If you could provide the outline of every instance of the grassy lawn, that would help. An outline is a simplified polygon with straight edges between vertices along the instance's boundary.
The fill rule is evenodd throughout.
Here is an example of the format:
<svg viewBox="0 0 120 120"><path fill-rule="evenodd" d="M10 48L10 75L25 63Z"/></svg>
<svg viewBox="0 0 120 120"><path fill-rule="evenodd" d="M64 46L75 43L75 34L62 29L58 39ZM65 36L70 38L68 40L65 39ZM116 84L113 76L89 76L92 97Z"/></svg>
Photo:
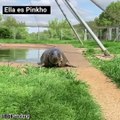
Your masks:
<svg viewBox="0 0 120 120"><path fill-rule="evenodd" d="M36 44L71 44L75 47L80 48L98 48L98 47L97 43L93 40L85 41L83 41L84 45L83 47L80 42L77 40L60 40L56 39L50 40L38 40L24 39L15 39L17 40L11 39L0 39L0 43L19 43L24 44L29 43L33 44L31 43ZM115 52L116 47L118 51L120 48L120 42L105 41L102 41L102 42L105 46L106 47L107 47L110 52Z"/></svg>
<svg viewBox="0 0 120 120"><path fill-rule="evenodd" d="M90 95L88 91L88 86L84 83L80 81L76 81L75 75L73 73L66 71L55 69L49 69L41 68L43 69L34 68L30 68L32 67L27 68L27 74L22 74L20 69L13 68L9 67L0 67L0 96L2 96L0 99L0 113L3 114L7 113L16 114L30 114L31 116L31 120L87 120L102 120L100 109L99 107ZM114 59L110 61L105 61L97 59L95 56L96 53L102 53L98 50L94 50L93 48L98 48L97 42L93 41L84 41L84 46L80 46L82 45L76 40L22 40L4 39L0 39L0 43L24 43L47 44L71 44L75 47L81 48L82 47L87 48L86 56L94 66L103 71L107 76L111 78L113 82L117 84L119 88L120 86L120 50L120 42L114 42L104 41L103 43L112 54L116 55L118 56Z"/></svg>
<svg viewBox="0 0 120 120"><path fill-rule="evenodd" d="M3 66L5 67L0 67L0 114L30 114L31 116L31 120L102 120L102 117L99 106L96 103L91 96L88 91L88 87L85 83L76 80L76 77L74 73L66 70L56 69L49 69L41 68L27 67L26 69L26 73L22 72L23 68L17 69L18 68L7 67Z"/></svg>
<svg viewBox="0 0 120 120"><path fill-rule="evenodd" d="M107 61L101 60L96 58L95 55L96 53L100 53L100 51L96 51L91 48L88 48L87 53L86 51L86 55L90 62L96 67L101 70L110 78L111 78L111 80L115 83L116 83L117 86L120 87L120 42L104 42L104 45L107 47L111 54L114 54L116 56L113 60Z"/></svg>
<svg viewBox="0 0 120 120"><path fill-rule="evenodd" d="M104 72L106 76L107 75L110 79L111 77L111 80L115 83L116 83L117 86L120 87L120 57L118 57L112 60L108 61L106 61L98 59L94 56L88 56L90 55L87 56L90 62L94 64L93 65Z"/></svg>
<svg viewBox="0 0 120 120"><path fill-rule="evenodd" d="M0 43L14 43L29 44L29 43L33 44L31 43L36 44L71 44L75 47L80 48L94 48L98 47L97 43L96 42L91 40L89 41L83 41L84 45L83 47L80 42L81 41L75 40L60 40L56 39L46 40L39 40L35 39L37 40L25 39L15 39L17 40L11 39L0 39Z"/></svg>
<svg viewBox="0 0 120 120"><path fill-rule="evenodd" d="M36 44L71 44L76 47L82 47L80 42L77 40L61 40L55 39L57 40L53 39L55 40L37 40L23 39L15 39L17 40L11 39L0 39L0 43L19 43L24 44L28 43L29 45L29 43L33 44L31 43Z"/></svg>
<svg viewBox="0 0 120 120"><path fill-rule="evenodd" d="M100 51L96 51L92 48L98 48L98 46L96 42L94 41L82 41L84 42L84 46L81 46L81 43L77 40L32 40L26 39L24 40L20 39L22 40L17 39L19 40L9 39L0 39L0 43L26 43L43 44L71 44L75 47L81 48L85 48L89 49L87 51L87 56L89 59L93 64L94 65L103 71L107 76L111 78L113 82L117 83L118 86L120 86L120 80L119 71L120 71L119 69L120 57L115 58L114 60L110 61L103 61L95 58L94 54L99 53L100 53ZM119 55L120 56L119 53L120 55L120 42L106 41L102 41L102 42L104 45L110 52L111 53L115 55Z"/></svg>

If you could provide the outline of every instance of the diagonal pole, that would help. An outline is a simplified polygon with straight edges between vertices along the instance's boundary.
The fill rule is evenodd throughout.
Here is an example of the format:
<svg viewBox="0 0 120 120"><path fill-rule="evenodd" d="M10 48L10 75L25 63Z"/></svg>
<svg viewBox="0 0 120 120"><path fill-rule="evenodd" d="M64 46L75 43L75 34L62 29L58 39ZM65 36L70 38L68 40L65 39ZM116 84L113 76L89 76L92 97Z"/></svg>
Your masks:
<svg viewBox="0 0 120 120"><path fill-rule="evenodd" d="M63 1L67 4L66 5L68 8L72 13L75 17L76 19L77 17L77 20L81 23L82 21L82 23L92 36L95 40L101 49L104 53L105 56L110 56L110 53L108 51L101 42L91 29L87 24L77 12L70 2L67 1L69 0L65 0Z"/></svg>
<svg viewBox="0 0 120 120"><path fill-rule="evenodd" d="M103 11L105 11L105 9L104 9L93 0L89 0L92 2Z"/></svg>
<svg viewBox="0 0 120 120"><path fill-rule="evenodd" d="M63 10L61 6L58 1L59 0L55 0L55 1L57 4L62 13L67 21L69 25L73 31L77 38L81 43L83 46L83 43L79 36L77 32L70 22Z"/></svg>

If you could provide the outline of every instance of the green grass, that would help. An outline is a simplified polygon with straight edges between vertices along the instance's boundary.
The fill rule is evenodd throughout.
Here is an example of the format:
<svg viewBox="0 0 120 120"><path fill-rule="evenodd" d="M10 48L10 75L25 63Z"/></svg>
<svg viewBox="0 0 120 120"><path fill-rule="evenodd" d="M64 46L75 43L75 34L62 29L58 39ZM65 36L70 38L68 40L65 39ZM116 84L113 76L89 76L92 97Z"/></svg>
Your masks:
<svg viewBox="0 0 120 120"><path fill-rule="evenodd" d="M84 46L81 46L81 43L77 40L32 40L28 39L24 40L20 39L22 40L5 39L0 39L0 42L3 43L27 43L44 44L71 44L75 47L82 48L80 47L85 48L87 48L88 49L86 53L88 58L89 58L89 60L94 64L92 65L99 66L102 71L116 83L117 83L118 87L120 83L120 81L118 75L119 77L119 70L117 66L119 66L119 62L117 62L116 63L116 59L112 61L108 62L105 62L97 59L92 55L101 53L101 51L97 50L96 51L92 48L98 48L98 46L96 42L92 40L86 41L84 41ZM120 54L120 43L119 41L115 42L111 41L102 41L102 42L106 48L111 52L109 53L116 55ZM119 57L117 60L118 61L119 61ZM111 72L112 70L112 74Z"/></svg>
<svg viewBox="0 0 120 120"><path fill-rule="evenodd" d="M87 41L83 41L84 45L82 46L80 42L81 41L75 40L61 40L55 39L45 40L41 40L33 39L35 40L29 39L15 39L17 40L11 39L0 39L0 43L19 43L24 44L28 43L39 44L70 44L74 46L74 47L81 48L97 48L98 46L96 42L92 40Z"/></svg>
<svg viewBox="0 0 120 120"><path fill-rule="evenodd" d="M88 48L92 49L94 48L98 48L98 44L93 40L83 41L84 45L82 46L80 42L77 40L60 40L56 39L46 40L41 40L33 39L35 40L27 39L15 39L17 40L11 39L0 39L0 43L19 43L24 44L29 43L33 44L31 43L36 44L70 44L74 46L74 47L81 48ZM117 53L115 54L119 53L120 49L120 42L106 41L102 41L102 43L103 43L105 47L107 47L108 50L113 53Z"/></svg>
<svg viewBox="0 0 120 120"><path fill-rule="evenodd" d="M94 57L89 56L88 59L91 60L89 61L93 63L93 65L105 73L105 75L107 75L112 81L112 82L116 83L116 84L120 89L120 58L116 58L112 60L108 61L100 60Z"/></svg>
<svg viewBox="0 0 120 120"><path fill-rule="evenodd" d="M66 70L67 71L53 68L55 69L36 68L32 67L28 67L26 68L27 70L25 75L22 71L23 67L22 69L13 68L11 67L7 67L3 66L5 67L0 67L0 114L28 114L32 115L30 120L102 120L102 117L99 106L96 103L91 96L88 91L88 87L85 83L76 80L76 77L74 73Z"/></svg>
<svg viewBox="0 0 120 120"><path fill-rule="evenodd" d="M95 57L95 55L99 53L101 51L96 51L93 49L87 49L86 54L87 57L92 64L97 68L104 72L105 74L106 75L111 79L113 83L115 83L120 89L120 52L119 48L120 50L120 44L118 43L114 43L114 41L112 45L112 42L109 43L106 43L107 47L108 45L109 50L111 53L112 54L117 55L115 58L109 61L101 60Z"/></svg>
<svg viewBox="0 0 120 120"><path fill-rule="evenodd" d="M31 43L36 44L71 44L75 47L82 47L80 42L77 40L60 40L56 39L50 40L38 40L24 39L15 39L17 40L11 39L0 39L0 43L19 43L24 44L29 43L33 44Z"/></svg>
<svg viewBox="0 0 120 120"><path fill-rule="evenodd" d="M112 79L112 81L116 83L119 88L120 88L120 58L117 58L113 60L108 62L103 62L103 63L100 68L108 77Z"/></svg>
<svg viewBox="0 0 120 120"><path fill-rule="evenodd" d="M108 49L110 53L116 56L115 59L108 61L101 60L96 58L95 55L98 54L103 53L99 50L92 49L97 47L96 46L96 45L94 41L86 41L86 46L87 50L86 53L85 53L90 62L97 68L104 72L106 76L107 75L120 89L120 43L118 40L117 42L111 41L103 41L104 46Z"/></svg>
<svg viewBox="0 0 120 120"><path fill-rule="evenodd" d="M9 67L0 67L0 96L2 96L0 99L0 113L3 114L7 113L18 114L30 114L31 116L31 120L102 120L100 109L99 107L90 95L88 91L88 86L84 83L80 81L79 82L74 79L76 79L73 73L67 71L65 72L62 70L53 69L49 69L28 68L27 73L28 74L21 74L19 69L17 69ZM120 57L116 57L116 58L110 61L105 61L97 59L94 55L100 53L99 49L96 51L92 48L98 48L97 42L93 41L84 41L84 46L80 46L82 45L76 40L22 40L4 39L0 39L0 43L24 43L47 44L71 44L75 47L79 47L78 48L82 47L87 48L86 56L94 66L103 71L113 82L117 84L118 87L120 87ZM103 43L112 54L120 54L120 42L104 41L103 42Z"/></svg>

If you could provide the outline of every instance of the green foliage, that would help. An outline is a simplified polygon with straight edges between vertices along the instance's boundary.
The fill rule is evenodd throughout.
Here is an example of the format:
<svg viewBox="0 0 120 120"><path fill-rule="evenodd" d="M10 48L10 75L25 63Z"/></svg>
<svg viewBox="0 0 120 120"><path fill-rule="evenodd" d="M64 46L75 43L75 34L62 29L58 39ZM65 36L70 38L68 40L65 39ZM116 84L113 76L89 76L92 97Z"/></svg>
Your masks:
<svg viewBox="0 0 120 120"><path fill-rule="evenodd" d="M19 23L14 17L8 16L10 17L6 17L4 21L3 20L2 25L4 30L4 27L10 31L10 37L9 34L7 36L10 38L17 39L15 38L20 39L24 39L28 37L28 30L26 28L24 23ZM2 31L0 34L3 34L3 35L0 35L4 37L4 34L3 33Z"/></svg>
<svg viewBox="0 0 120 120"><path fill-rule="evenodd" d="M96 19L96 23L100 26L108 26L119 25L120 23L120 1L116 1L118 2L112 2L106 9L99 17L100 18Z"/></svg>
<svg viewBox="0 0 120 120"><path fill-rule="evenodd" d="M59 21L58 19L54 19L54 20L49 22L49 32L50 38L54 38L65 39L72 39L73 38L73 34L70 27L67 22L66 20Z"/></svg>
<svg viewBox="0 0 120 120"><path fill-rule="evenodd" d="M93 48L89 48L86 50L86 54L92 55L95 54L95 50Z"/></svg>
<svg viewBox="0 0 120 120"><path fill-rule="evenodd" d="M99 30L97 25L95 21L96 20L92 21L87 22L87 23L96 35L98 34L98 30ZM91 37L92 39L92 36Z"/></svg>
<svg viewBox="0 0 120 120"><path fill-rule="evenodd" d="M38 34L39 34L39 40L50 40L50 34L48 30L44 30L43 32L37 33ZM37 36L37 40L38 39L38 35Z"/></svg>
<svg viewBox="0 0 120 120"><path fill-rule="evenodd" d="M28 37L28 30L25 26L25 24L21 23L19 23L19 25L17 29L16 39L27 39Z"/></svg>
<svg viewBox="0 0 120 120"><path fill-rule="evenodd" d="M10 30L6 27L0 27L0 38L10 38L11 34Z"/></svg>
<svg viewBox="0 0 120 120"><path fill-rule="evenodd" d="M91 49L91 47L89 46L90 47L90 48L87 53L86 56L87 54L87 57L91 63L99 69L103 71L114 83L116 83L117 86L120 87L120 42L105 41L104 44L108 49L110 52L110 53L115 55L116 56L113 60L107 61L101 60L96 58L95 55L97 51L94 53ZM90 44L88 43L90 45L91 44L90 42Z"/></svg>
<svg viewBox="0 0 120 120"><path fill-rule="evenodd" d="M94 65L99 69L102 70L105 74L106 75L115 83L116 83L117 86L120 87L120 64L119 64L120 62L120 58L116 58L110 61L105 61L98 59L94 57L90 57L88 54L89 61L90 60L93 64Z"/></svg>
<svg viewBox="0 0 120 120"><path fill-rule="evenodd" d="M83 82L75 80L75 74L69 71L66 71L55 69L36 68L32 67L26 67L26 74L22 74L21 71L22 68L15 68L7 67L3 66L5 67L0 67L0 113L3 114L7 113L16 114L30 114L31 116L31 120L84 120L102 120L101 113L99 108L97 104L93 101L92 97L88 94L88 87Z"/></svg>
<svg viewBox="0 0 120 120"><path fill-rule="evenodd" d="M109 53L116 54L120 54L120 42L118 40L117 42L107 41L108 42L104 42L104 46L111 52Z"/></svg>
<svg viewBox="0 0 120 120"><path fill-rule="evenodd" d="M113 60L108 62L103 62L103 63L100 68L108 77L112 79L113 83L114 81L118 86L119 88L120 86L120 58L117 58Z"/></svg>

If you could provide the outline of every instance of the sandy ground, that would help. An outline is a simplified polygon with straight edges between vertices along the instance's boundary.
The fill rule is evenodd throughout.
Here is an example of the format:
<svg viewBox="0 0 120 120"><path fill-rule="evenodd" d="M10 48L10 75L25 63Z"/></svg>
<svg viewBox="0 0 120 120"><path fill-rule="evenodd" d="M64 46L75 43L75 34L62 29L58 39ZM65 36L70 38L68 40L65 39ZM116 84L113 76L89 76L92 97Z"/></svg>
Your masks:
<svg viewBox="0 0 120 120"><path fill-rule="evenodd" d="M76 70L78 79L85 81L90 87L90 91L93 96L98 103L101 107L103 114L104 115L106 120L120 120L120 89L117 88L116 85L109 81L111 81L111 80L105 76L102 72L91 66L91 65L85 58L82 54L82 50L80 49L74 48L73 46L69 45L52 45L28 44L0 44L0 49L7 48L44 48L48 48L55 47L59 48L64 52L70 63L70 64L75 66L77 67L73 69ZM25 64L11 63L5 63L1 62L0 65L20 66Z"/></svg>

